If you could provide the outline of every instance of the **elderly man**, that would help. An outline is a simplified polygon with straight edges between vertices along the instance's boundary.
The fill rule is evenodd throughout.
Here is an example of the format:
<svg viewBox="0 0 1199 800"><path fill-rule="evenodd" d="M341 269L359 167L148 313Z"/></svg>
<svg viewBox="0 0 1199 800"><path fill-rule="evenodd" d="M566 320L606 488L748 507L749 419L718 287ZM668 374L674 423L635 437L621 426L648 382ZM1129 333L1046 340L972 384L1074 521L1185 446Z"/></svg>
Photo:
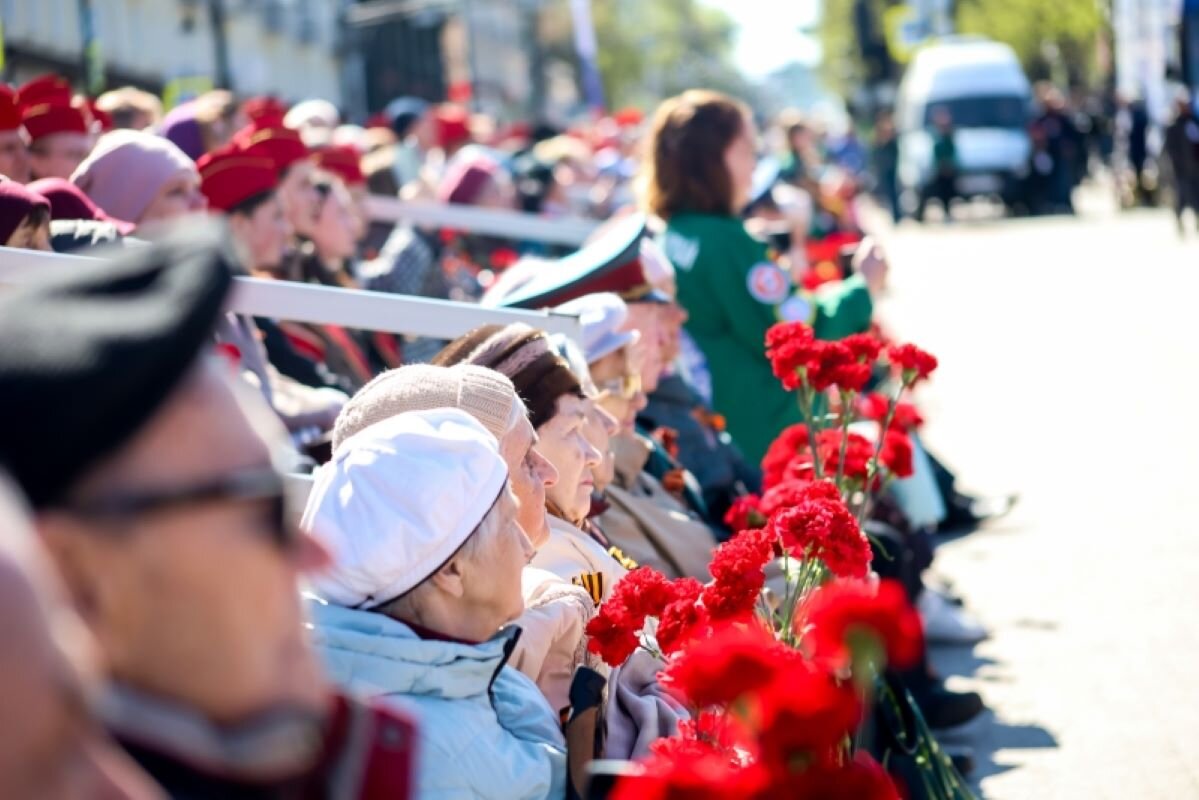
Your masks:
<svg viewBox="0 0 1199 800"><path fill-rule="evenodd" d="M344 441L318 476L301 523L332 552L333 569L313 578L315 638L334 679L359 693L416 709L422 730L418 793L425 798L473 797L512 800L562 797L566 789L566 746L557 716L531 679L506 665L521 630L506 626L522 614L521 571L535 552L516 522L516 502L496 438L466 412L449 408L400 414L370 426Z"/></svg>
<svg viewBox="0 0 1199 800"><path fill-rule="evenodd" d="M237 391L227 368L204 356L232 280L214 231L202 230L143 248L116 262L89 265L0 298L0 410L17 424L0 440L0 462L10 470L33 504L36 524L55 557L76 603L104 651L114 682L103 706L104 720L131 755L173 795L196 798L407 795L412 735L409 723L392 712L362 706L328 690L303 633L297 576L326 562L324 551L285 523L281 480L271 463L271 447L282 434L265 406L247 390Z"/></svg>
<svg viewBox="0 0 1199 800"><path fill-rule="evenodd" d="M453 407L466 411L498 439L500 453L508 467L510 484L518 506L517 521L536 549L544 545L550 536L545 505L546 490L557 481L557 470L536 450L537 438L524 404L507 376L483 367L466 364L448 368L422 364L402 367L382 374L356 394L342 411L334 430L334 450L370 425L403 413ZM583 641L585 627L594 613L594 603L584 590L535 567L526 566L521 578L526 608L514 624L523 631L508 663L534 680L556 710L570 706L569 691L576 667L584 665L603 671L603 663L588 654Z"/></svg>
<svg viewBox="0 0 1199 800"><path fill-rule="evenodd" d="M5 646L0 651L0 727L5 733L5 746L0 749L0 798L77 798L87 800L160 797L148 779L103 734L94 721L90 703L99 678L98 655L86 630L67 604L58 579L4 482L0 479L0 627L5 633Z"/></svg>

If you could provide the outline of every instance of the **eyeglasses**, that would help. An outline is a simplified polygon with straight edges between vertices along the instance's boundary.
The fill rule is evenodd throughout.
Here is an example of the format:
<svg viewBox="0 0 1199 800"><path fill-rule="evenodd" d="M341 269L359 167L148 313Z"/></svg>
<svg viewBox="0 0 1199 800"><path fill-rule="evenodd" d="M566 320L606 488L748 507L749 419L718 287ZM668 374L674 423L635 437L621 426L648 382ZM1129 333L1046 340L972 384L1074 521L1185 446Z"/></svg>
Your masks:
<svg viewBox="0 0 1199 800"><path fill-rule="evenodd" d="M597 388L601 394L615 395L627 400L634 398L642 389L642 381L639 373L631 373L596 384Z"/></svg>
<svg viewBox="0 0 1199 800"><path fill-rule="evenodd" d="M105 520L118 520L216 502L263 502L269 506L269 537L281 550L289 550L299 542L298 531L287 522L287 506L284 485L279 472L267 466L234 472L215 479L186 486L141 493L116 494L89 500L67 502L61 507L74 515Z"/></svg>

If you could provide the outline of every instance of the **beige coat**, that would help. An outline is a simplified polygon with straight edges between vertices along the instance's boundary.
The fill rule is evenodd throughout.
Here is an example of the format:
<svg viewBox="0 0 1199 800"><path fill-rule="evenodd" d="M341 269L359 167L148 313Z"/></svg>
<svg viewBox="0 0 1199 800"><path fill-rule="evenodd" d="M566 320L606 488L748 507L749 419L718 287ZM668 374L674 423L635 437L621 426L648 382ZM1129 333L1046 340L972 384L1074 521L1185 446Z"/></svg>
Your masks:
<svg viewBox="0 0 1199 800"><path fill-rule="evenodd" d="M584 665L606 674L599 659L586 650L585 627L595 613L595 605L586 591L542 569L527 566L522 573L522 590L525 602L525 612L513 624L521 628L522 633L510 658L508 664L534 680L556 712L569 706L569 690L576 667Z"/></svg>
<svg viewBox="0 0 1199 800"><path fill-rule="evenodd" d="M650 566L671 578L689 576L705 581L709 579L708 567L716 541L708 527L689 513L685 506L657 480L643 471L651 451L651 444L639 438L622 436L612 440L616 459L616 480L604 493L610 506L596 518L596 523L613 545L625 556L640 565Z"/></svg>
<svg viewBox="0 0 1199 800"><path fill-rule="evenodd" d="M561 579L586 589L598 606L610 596L612 588L628 571L603 545L590 535L567 522L551 515L549 519L550 525L550 535L547 543L539 549L531 562L531 566L552 573Z"/></svg>

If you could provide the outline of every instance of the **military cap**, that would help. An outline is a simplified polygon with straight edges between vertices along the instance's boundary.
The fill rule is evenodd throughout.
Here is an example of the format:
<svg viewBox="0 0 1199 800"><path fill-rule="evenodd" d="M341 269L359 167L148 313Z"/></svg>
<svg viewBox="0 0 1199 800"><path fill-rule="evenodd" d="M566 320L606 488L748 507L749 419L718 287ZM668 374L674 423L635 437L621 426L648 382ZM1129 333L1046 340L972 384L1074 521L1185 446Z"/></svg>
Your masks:
<svg viewBox="0 0 1199 800"><path fill-rule="evenodd" d="M223 249L221 232L206 224L179 231L151 245L124 251L119 258L96 260L0 294L0 418L6 420L6 432L0 439L0 460L23 489L34 508L48 508L61 500L86 472L126 443L155 415L210 342L231 284L230 254Z"/></svg>
<svg viewBox="0 0 1199 800"><path fill-rule="evenodd" d="M557 306L586 295L605 292L614 293L627 303L634 302L669 303L670 299L652 286L647 278L642 261L643 240L647 239L647 216L638 213L616 219L602 227L580 250L556 261L549 261L526 283L518 287L510 294L495 301L498 306L521 308L540 308Z"/></svg>

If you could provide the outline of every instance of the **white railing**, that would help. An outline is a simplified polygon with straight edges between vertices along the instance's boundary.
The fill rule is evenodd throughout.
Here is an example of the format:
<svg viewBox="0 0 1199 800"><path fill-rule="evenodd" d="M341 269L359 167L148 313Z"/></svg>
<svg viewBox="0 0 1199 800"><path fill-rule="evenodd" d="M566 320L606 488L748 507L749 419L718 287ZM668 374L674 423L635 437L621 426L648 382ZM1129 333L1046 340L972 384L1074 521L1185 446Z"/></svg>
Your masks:
<svg viewBox="0 0 1199 800"><path fill-rule="evenodd" d="M578 340L580 331L578 317L551 312L485 308L474 304L290 282L238 277L227 306L230 311L257 316L318 324L329 324L381 332L446 339L452 339L480 325L522 322L553 333L562 333ZM38 276L70 269L92 260L88 257L0 247L0 284L21 284Z"/></svg>
<svg viewBox="0 0 1199 800"><path fill-rule="evenodd" d="M423 201L405 201L395 198L372 195L365 200L368 216L374 221L387 223L410 222L415 225L463 231L507 238L517 241L536 241L579 248L600 223L593 220L578 218L549 219L532 214Z"/></svg>

